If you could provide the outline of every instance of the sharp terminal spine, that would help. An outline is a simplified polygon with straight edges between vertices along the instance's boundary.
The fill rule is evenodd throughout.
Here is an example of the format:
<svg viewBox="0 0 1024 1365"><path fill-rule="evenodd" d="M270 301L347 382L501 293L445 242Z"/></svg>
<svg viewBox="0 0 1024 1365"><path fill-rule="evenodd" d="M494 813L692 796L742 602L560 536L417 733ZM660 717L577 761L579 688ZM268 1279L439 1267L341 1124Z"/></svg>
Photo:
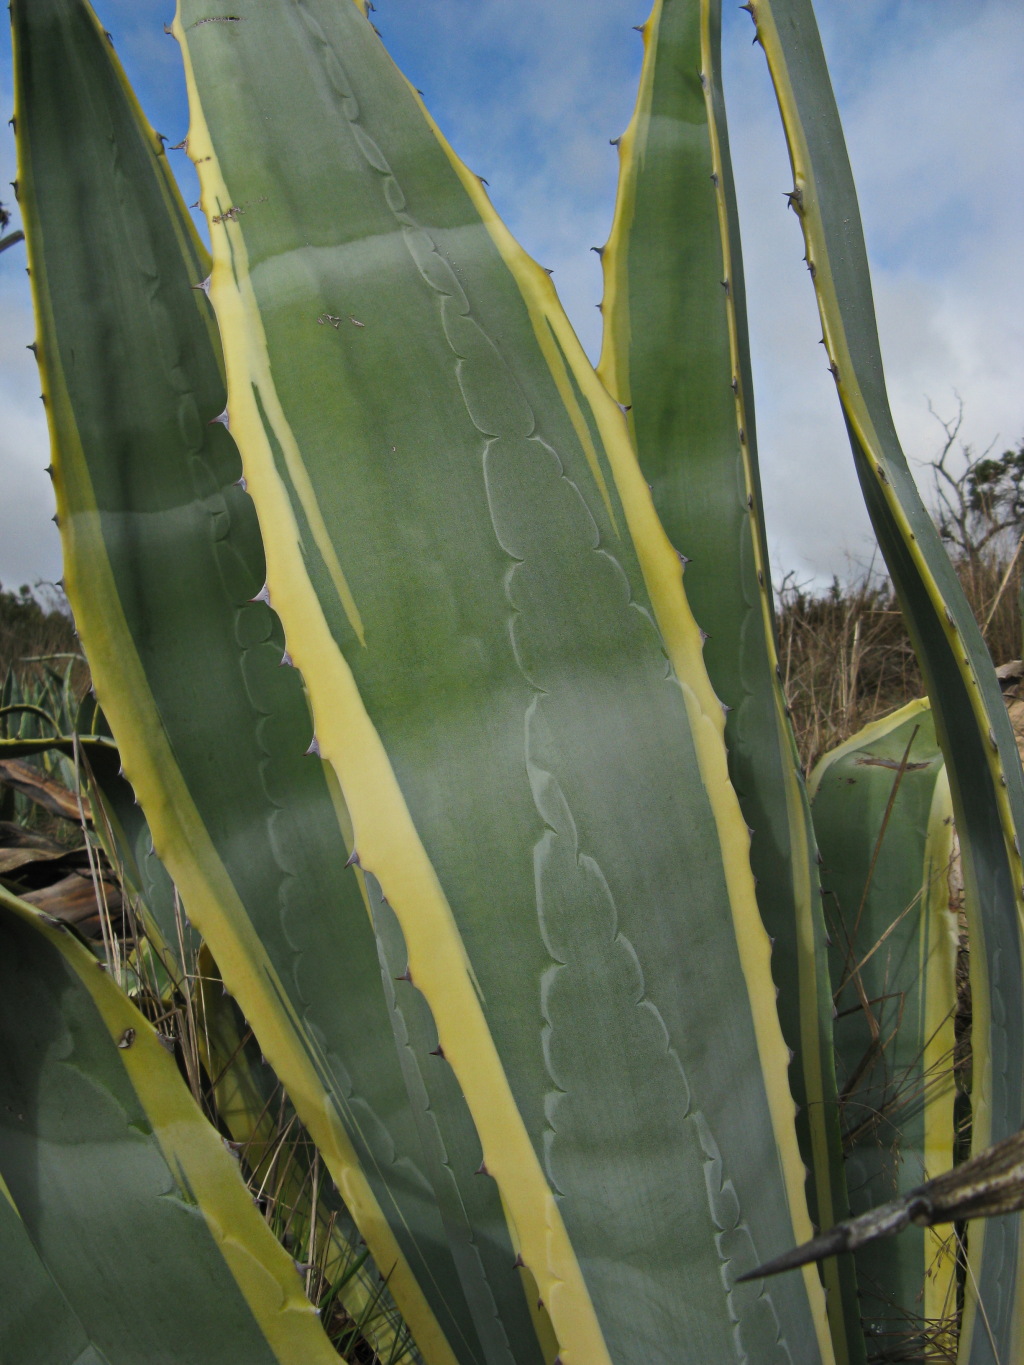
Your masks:
<svg viewBox="0 0 1024 1365"><path fill-rule="evenodd" d="M413 981L410 969L408 965L402 974L395 978L398 981L402 981L412 985Z"/></svg>

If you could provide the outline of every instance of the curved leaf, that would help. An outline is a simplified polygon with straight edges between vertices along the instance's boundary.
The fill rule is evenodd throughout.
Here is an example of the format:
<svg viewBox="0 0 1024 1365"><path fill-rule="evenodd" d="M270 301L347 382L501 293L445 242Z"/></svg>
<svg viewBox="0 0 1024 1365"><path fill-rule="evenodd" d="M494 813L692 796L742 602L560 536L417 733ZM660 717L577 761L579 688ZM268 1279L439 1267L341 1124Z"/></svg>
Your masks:
<svg viewBox="0 0 1024 1365"><path fill-rule="evenodd" d="M681 592L679 562L657 522L620 414L584 359L545 276L509 239L476 180L454 157L356 7L311 0L236 5L233 23L212 23L200 0L184 0L174 26L187 58L192 118L187 145L200 173L215 255L211 292L225 344L230 420L264 532L270 595L310 692L320 749L338 773L362 867L375 878L404 935L412 988L422 991L481 1138L484 1178L497 1181L520 1252L550 1316L564 1365L649 1361L680 1350L694 1359L732 1359L737 1340L764 1361L830 1355L817 1280L795 1278L763 1292L736 1290L735 1275L807 1218L765 937L753 898L745 827L727 778L720 709L700 660L700 638Z"/></svg>
<svg viewBox="0 0 1024 1365"><path fill-rule="evenodd" d="M800 219L823 327L823 337L845 417L862 491L922 668L950 780L968 895L982 910L972 942L973 1143L980 1149L1024 1126L1024 872L1020 852L1024 831L1024 776L991 661L975 621L908 468L888 406L862 226L848 157L810 0L754 0L750 6L769 65L787 135L794 174L793 205ZM1013 1359L1024 1347L1024 1243L1016 1219L973 1226L970 1237L971 1276L960 1355L965 1362ZM978 1312L975 1291L985 1307Z"/></svg>
<svg viewBox="0 0 1024 1365"><path fill-rule="evenodd" d="M336 1365L336 1358L287 1255L260 1218L220 1137L203 1118L152 1027L107 977L91 953L67 932L48 927L43 917L0 888L0 1034L4 1041L0 1070L0 1172L40 1258L97 1349L112 1365L188 1361L249 1365Z"/></svg>
<svg viewBox="0 0 1024 1365"><path fill-rule="evenodd" d="M230 437L220 422L224 392L214 323L201 287L208 265L170 176L160 142L144 122L102 31L81 0L20 0L14 7L20 185L39 326L38 348L50 421L67 590L102 703L162 861L322 1155L430 1365L477 1362L482 1354L424 1165L380 983L376 944L348 857L344 810L310 744L312 729L300 679L283 661L281 627L260 594L264 570L259 534ZM511 1274L510 1310L529 1320L521 1293Z"/></svg>
<svg viewBox="0 0 1024 1365"><path fill-rule="evenodd" d="M5 1357L22 1365L110 1365L89 1339L84 1328L42 1263L3 1184L0 1179L0 1281L4 1288L0 1300L0 1341Z"/></svg>
<svg viewBox="0 0 1024 1365"><path fill-rule="evenodd" d="M811 778L815 826L822 855L832 939L830 956L837 1014L835 1033L848 1176L853 1216L891 1200L952 1168L954 1161L954 1019L956 1008L957 909L951 903L949 878L954 838L949 786L927 701L917 701L870 725L821 760ZM875 1353L924 1347L922 1329L933 1339L956 1317L955 1242L911 1225L900 1237L870 1243L855 1252L863 1313Z"/></svg>
<svg viewBox="0 0 1024 1365"><path fill-rule="evenodd" d="M812 1219L829 1227L848 1212L839 1130L832 1046L831 997L813 830L777 665L774 617L759 477L741 249L721 77L721 0L657 0L643 31L645 52L637 107L619 144L620 178L612 231L602 256L605 283L603 348L598 373L626 412L640 462L668 537L686 559L685 587L696 618L709 633L703 656L716 692L727 710L725 729L730 775L751 833L751 860L762 918L774 942L772 963L783 1035L796 1056L790 1070L802 1154L811 1174L808 1190ZM864 1351L852 1261L841 1257L824 1265L833 1338L840 1361L861 1361Z"/></svg>

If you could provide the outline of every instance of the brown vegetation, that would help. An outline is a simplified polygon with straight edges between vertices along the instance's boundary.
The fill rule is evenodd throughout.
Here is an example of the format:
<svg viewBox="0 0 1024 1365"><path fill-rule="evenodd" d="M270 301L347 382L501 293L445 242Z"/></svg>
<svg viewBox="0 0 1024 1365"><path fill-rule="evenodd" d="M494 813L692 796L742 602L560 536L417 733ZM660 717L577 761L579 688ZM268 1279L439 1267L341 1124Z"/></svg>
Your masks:
<svg viewBox="0 0 1024 1365"><path fill-rule="evenodd" d="M778 628L780 668L805 772L826 752L869 723L923 693L925 686L890 582L871 567L845 585L837 577L825 592L806 589L787 573L778 590ZM968 446L960 449L961 472L954 474L949 467L962 413L954 421L942 424L947 436L941 453L931 464L937 525L996 666L1021 658L1021 597L1024 525L1024 443L996 457L974 455Z"/></svg>

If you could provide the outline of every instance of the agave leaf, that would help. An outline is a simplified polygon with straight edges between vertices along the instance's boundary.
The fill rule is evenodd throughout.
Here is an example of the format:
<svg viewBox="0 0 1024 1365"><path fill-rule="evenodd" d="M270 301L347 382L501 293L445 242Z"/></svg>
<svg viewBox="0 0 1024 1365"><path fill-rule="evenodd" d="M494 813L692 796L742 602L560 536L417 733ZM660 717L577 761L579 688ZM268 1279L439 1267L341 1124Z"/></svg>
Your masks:
<svg viewBox="0 0 1024 1365"><path fill-rule="evenodd" d="M619 145L620 177L612 232L601 255L605 281L603 348L598 373L626 412L639 460L669 539L686 558L685 587L695 617L710 633L703 653L712 684L727 711L725 729L730 775L751 832L751 859L762 918L774 942L773 964L783 1036L796 1055L790 1071L802 1154L811 1174L808 1190L812 1219L828 1227L848 1210L840 1142L832 1046L831 1000L815 846L804 785L777 667L774 613L762 510L740 240L721 76L721 0L657 0L643 31L645 52L637 106ZM852 1261L842 1257L825 1265L830 1321L839 1360L855 1362L865 1355Z"/></svg>
<svg viewBox="0 0 1024 1365"><path fill-rule="evenodd" d="M216 1101L217 1114L230 1133L235 1148L268 1200L274 1202L273 1218L299 1262L312 1263L330 1285L341 1284L339 1294L348 1314L384 1362L418 1359L408 1341L407 1331L380 1276L372 1277L361 1263L367 1252L359 1250L359 1233L333 1186L317 1166L318 1156L306 1136L294 1136L294 1112L236 1005L222 985L218 969L207 947L199 948L196 999L198 1044ZM283 1103L284 1117L277 1114Z"/></svg>
<svg viewBox="0 0 1024 1365"><path fill-rule="evenodd" d="M202 1117L155 1032L70 932L51 927L40 914L0 889L0 1033L5 1041L0 1077L0 1172L41 1260L102 1357L117 1365L141 1360L329 1365L337 1360L289 1259L257 1213L221 1138Z"/></svg>
<svg viewBox="0 0 1024 1365"><path fill-rule="evenodd" d="M49 414L67 586L96 687L164 865L318 1147L430 1365L478 1361L482 1353L423 1162L381 986L376 945L355 876L346 863L345 814L310 743L312 728L299 677L286 666L280 627L261 593L265 572L259 534L230 437L220 421L225 399L214 323L201 287L209 267L171 178L159 140L146 125L100 27L80 0L14 4L19 174L39 326L38 347ZM510 1268L507 1311L529 1322L525 1302Z"/></svg>
<svg viewBox="0 0 1024 1365"><path fill-rule="evenodd" d="M286 1171L276 1198L288 1208L291 1234L302 1251L308 1231L309 1159L305 1149L292 1144L278 1153L278 1134L269 1106L280 1086L249 1032L239 1031L237 1007L222 989L218 969L185 916L169 876L156 854L146 819L126 780L120 776L120 757L112 739L71 737L46 741L0 741L0 754L57 750L82 760L94 809L102 809L95 829L147 935L139 949L148 959L134 966L151 988L159 981L191 993L190 975L197 971L195 1043L216 1095L218 1116L253 1171L270 1161ZM403 1329L386 1288L360 1266L359 1234L332 1185L321 1186L321 1207L331 1210L332 1221L327 1237L329 1252L322 1267L329 1280L345 1275L340 1296L352 1320L360 1322L384 1361L400 1361L409 1353L398 1340ZM91 719L92 727L104 727L99 710ZM24 849L44 857L63 856L39 850ZM91 718L78 716L79 727Z"/></svg>
<svg viewBox="0 0 1024 1365"><path fill-rule="evenodd" d="M901 604L931 699L936 733L945 756L962 853L966 892L982 911L972 941L973 1142L978 1149L1024 1126L1024 974L1022 937L1024 880L1020 851L1024 830L1024 775L991 661L976 623L910 473L889 410L873 307L865 243L848 156L810 0L755 0L750 7L768 60L786 132L794 175L793 206L800 219L823 327L823 338L841 402L866 505ZM1014 1358L1024 1340L1024 1247L1018 1220L1005 1219L971 1229L969 1290L960 1350L962 1362ZM978 1313L975 1292L985 1307Z"/></svg>
<svg viewBox="0 0 1024 1365"><path fill-rule="evenodd" d="M5 1287L0 1302L0 1337L5 1357L22 1365L110 1365L89 1339L84 1327L43 1265L6 1188L0 1178L0 1282Z"/></svg>
<svg viewBox="0 0 1024 1365"><path fill-rule="evenodd" d="M951 904L949 877L954 838L949 785L927 701L916 701L868 727L821 759L811 779L815 826L822 855L832 939L830 957L837 1015L835 1037L852 1214L858 1215L950 1169L954 1161L954 1020L956 1004L957 911ZM899 1238L867 1244L856 1253L863 1316L873 1325L872 1347L884 1350L887 1333L905 1347L922 1320L933 1328L956 1313L955 1249L918 1227Z"/></svg>
<svg viewBox="0 0 1024 1365"><path fill-rule="evenodd" d="M355 851L396 918L407 948L406 985L422 992L481 1137L483 1178L497 1181L522 1259L537 1284L566 1365L734 1357L737 1336L758 1359L829 1357L820 1286L811 1278L751 1298L734 1292L734 1277L761 1246L808 1222L765 939L754 902L745 828L727 777L720 705L708 683L676 556L659 527L620 413L584 358L545 275L507 236L476 178L456 160L354 4L242 2L222 24L197 0L185 0L175 20L191 93L189 152L198 166L215 259L210 289L224 341L231 421L264 533L270 594L311 697L321 751L334 767L353 822Z"/></svg>

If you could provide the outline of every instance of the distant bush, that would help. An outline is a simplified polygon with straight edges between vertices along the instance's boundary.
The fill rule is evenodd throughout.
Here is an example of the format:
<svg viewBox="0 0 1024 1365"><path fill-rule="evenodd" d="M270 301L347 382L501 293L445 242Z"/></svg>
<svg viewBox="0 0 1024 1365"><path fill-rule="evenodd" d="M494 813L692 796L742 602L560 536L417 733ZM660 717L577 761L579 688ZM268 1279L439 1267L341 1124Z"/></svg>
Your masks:
<svg viewBox="0 0 1024 1365"><path fill-rule="evenodd" d="M53 584L37 583L34 588L24 584L17 590L0 587L0 682L12 671L24 683L41 677L47 668L63 673L70 662L77 658L82 661L74 670L73 680L77 691L83 694L89 684L88 673L74 627L74 623L63 592Z"/></svg>

